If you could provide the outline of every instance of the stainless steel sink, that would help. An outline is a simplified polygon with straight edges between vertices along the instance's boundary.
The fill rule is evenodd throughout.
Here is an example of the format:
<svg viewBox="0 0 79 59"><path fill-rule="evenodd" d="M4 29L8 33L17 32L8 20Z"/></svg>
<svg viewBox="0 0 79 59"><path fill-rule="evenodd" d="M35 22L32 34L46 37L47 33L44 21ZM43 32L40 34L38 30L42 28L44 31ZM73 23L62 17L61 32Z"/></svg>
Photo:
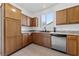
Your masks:
<svg viewBox="0 0 79 59"><path fill-rule="evenodd" d="M49 31L39 31L42 32L51 32Z"/></svg>

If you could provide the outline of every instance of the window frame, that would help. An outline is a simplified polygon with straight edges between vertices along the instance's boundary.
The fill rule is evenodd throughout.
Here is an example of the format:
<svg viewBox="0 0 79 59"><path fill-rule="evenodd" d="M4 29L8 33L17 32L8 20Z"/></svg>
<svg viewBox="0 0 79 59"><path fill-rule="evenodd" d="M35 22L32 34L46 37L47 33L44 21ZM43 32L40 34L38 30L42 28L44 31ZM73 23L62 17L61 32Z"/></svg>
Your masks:
<svg viewBox="0 0 79 59"><path fill-rule="evenodd" d="M52 21L47 24L47 16L46 16L48 13L52 13L50 12L40 15L40 27L46 26L47 25L53 22L53 18ZM42 15L46 15L45 16L45 25L41 25L42 23ZM53 17L53 14L52 15Z"/></svg>

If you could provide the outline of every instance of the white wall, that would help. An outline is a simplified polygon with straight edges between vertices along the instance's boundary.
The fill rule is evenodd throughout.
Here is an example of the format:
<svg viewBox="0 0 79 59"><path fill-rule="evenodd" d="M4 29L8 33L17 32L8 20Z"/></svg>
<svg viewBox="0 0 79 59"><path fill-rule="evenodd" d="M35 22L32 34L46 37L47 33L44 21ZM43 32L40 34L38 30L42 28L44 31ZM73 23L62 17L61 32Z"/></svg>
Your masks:
<svg viewBox="0 0 79 59"><path fill-rule="evenodd" d="M32 17L32 16L28 11L23 8L22 8L16 4L14 3L10 3L13 5L18 8L22 10L22 13L28 16Z"/></svg>
<svg viewBox="0 0 79 59"><path fill-rule="evenodd" d="M79 27L78 29L79 25L79 24L75 24L65 25L58 25L60 26L56 25L56 11L60 10L74 6L79 5L79 3L60 3L56 5L43 11L36 13L34 14L37 16L41 15L42 14L46 14L44 13L50 12L54 13L54 20L53 24L51 24L47 26L47 30L52 30L53 27L57 27L57 30L60 31L79 31Z"/></svg>

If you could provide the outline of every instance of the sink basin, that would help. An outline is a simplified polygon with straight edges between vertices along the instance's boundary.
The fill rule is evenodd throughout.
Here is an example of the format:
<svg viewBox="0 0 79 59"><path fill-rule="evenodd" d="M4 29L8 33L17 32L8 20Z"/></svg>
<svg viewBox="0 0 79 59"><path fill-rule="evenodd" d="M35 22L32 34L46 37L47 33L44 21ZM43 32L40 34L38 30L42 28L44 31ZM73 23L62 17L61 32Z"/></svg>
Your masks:
<svg viewBox="0 0 79 59"><path fill-rule="evenodd" d="M51 32L49 31L39 31L42 32Z"/></svg>

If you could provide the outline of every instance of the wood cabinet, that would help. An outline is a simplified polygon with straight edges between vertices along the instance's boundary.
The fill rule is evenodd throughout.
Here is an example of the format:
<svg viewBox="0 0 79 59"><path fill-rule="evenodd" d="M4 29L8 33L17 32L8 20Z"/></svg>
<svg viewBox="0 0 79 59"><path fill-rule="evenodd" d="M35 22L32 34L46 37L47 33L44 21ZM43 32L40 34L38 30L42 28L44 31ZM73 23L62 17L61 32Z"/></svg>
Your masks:
<svg viewBox="0 0 79 59"><path fill-rule="evenodd" d="M4 6L5 10L4 8L5 13L4 11L5 15L3 16L11 18L18 20L21 19L21 10L8 3L5 3Z"/></svg>
<svg viewBox="0 0 79 59"><path fill-rule="evenodd" d="M4 5L3 9L4 9L3 13L4 11L4 55L8 55L14 52L22 47L22 43L21 34L21 10L20 10L17 8L8 3L2 4Z"/></svg>
<svg viewBox="0 0 79 59"><path fill-rule="evenodd" d="M16 50L16 34L15 36L16 32L16 27L15 29L16 24L15 20L13 20L6 18L5 21L5 43L4 41L5 45L5 55L7 55L11 53Z"/></svg>
<svg viewBox="0 0 79 59"><path fill-rule="evenodd" d="M44 33L42 34L43 36L42 40L43 38L43 46L50 48L51 48L51 35L47 33Z"/></svg>
<svg viewBox="0 0 79 59"><path fill-rule="evenodd" d="M22 13L21 22L21 26L25 26L32 27L36 27L37 25L37 20L38 22L37 17L32 18L32 17L27 16L23 14Z"/></svg>
<svg viewBox="0 0 79 59"><path fill-rule="evenodd" d="M30 26L30 17L26 16L27 15L22 14L21 21L21 26Z"/></svg>
<svg viewBox="0 0 79 59"><path fill-rule="evenodd" d="M31 28L32 27L36 27L37 25L37 18L35 17L33 18L31 18L30 23Z"/></svg>
<svg viewBox="0 0 79 59"><path fill-rule="evenodd" d="M51 40L50 42L51 38L50 40L50 34L46 33L45 33L39 32L41 33L32 33L33 44L34 43L35 43L39 45L44 46L50 48L51 46Z"/></svg>
<svg viewBox="0 0 79 59"><path fill-rule="evenodd" d="M75 6L75 7L68 8L67 11L67 18L69 23L79 23L79 6Z"/></svg>
<svg viewBox="0 0 79 59"><path fill-rule="evenodd" d="M43 40L41 36L42 36L41 33L32 33L33 44L34 43L35 43L39 45L43 45Z"/></svg>
<svg viewBox="0 0 79 59"><path fill-rule="evenodd" d="M67 14L66 9L58 11L56 13L56 24L58 25L62 24L66 24L67 22L66 23Z"/></svg>
<svg viewBox="0 0 79 59"><path fill-rule="evenodd" d="M20 24L19 22L13 19L5 18L5 55L7 55L14 52L15 51L21 48L22 46L21 32L20 29L21 29Z"/></svg>
<svg viewBox="0 0 79 59"><path fill-rule="evenodd" d="M23 14L22 13L21 22L22 27L23 26L27 26L26 20L26 16Z"/></svg>
<svg viewBox="0 0 79 59"><path fill-rule="evenodd" d="M68 35L67 38L67 53L71 55L77 55L77 36L73 35Z"/></svg>
<svg viewBox="0 0 79 59"><path fill-rule="evenodd" d="M15 20L9 19L10 18L5 18L5 36L15 36L16 32L16 25L17 25Z"/></svg>
<svg viewBox="0 0 79 59"><path fill-rule="evenodd" d="M56 12L56 23L57 25L64 24L74 24L79 23L79 6L76 6L72 7L62 10Z"/></svg>
<svg viewBox="0 0 79 59"><path fill-rule="evenodd" d="M4 37L6 38L5 41L5 51L4 51L6 56L7 55L8 55L14 52L15 50L16 52L16 40L15 36L10 37L12 36L6 36L8 37Z"/></svg>
<svg viewBox="0 0 79 59"><path fill-rule="evenodd" d="M78 36L78 57L79 55L79 34Z"/></svg>
<svg viewBox="0 0 79 59"><path fill-rule="evenodd" d="M23 42L22 35L17 35L16 40L16 45L17 43L16 47L17 45L17 50L23 47L23 44L22 40Z"/></svg>
<svg viewBox="0 0 79 59"><path fill-rule="evenodd" d="M24 33L22 34L23 36L23 46L25 46L31 43L32 43L32 39L30 34L28 33Z"/></svg>

